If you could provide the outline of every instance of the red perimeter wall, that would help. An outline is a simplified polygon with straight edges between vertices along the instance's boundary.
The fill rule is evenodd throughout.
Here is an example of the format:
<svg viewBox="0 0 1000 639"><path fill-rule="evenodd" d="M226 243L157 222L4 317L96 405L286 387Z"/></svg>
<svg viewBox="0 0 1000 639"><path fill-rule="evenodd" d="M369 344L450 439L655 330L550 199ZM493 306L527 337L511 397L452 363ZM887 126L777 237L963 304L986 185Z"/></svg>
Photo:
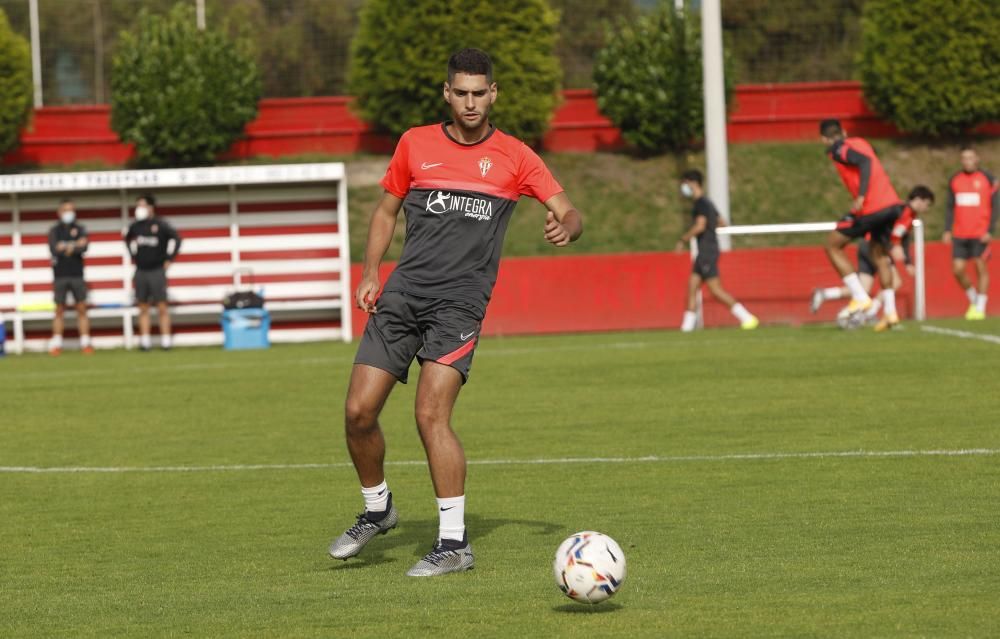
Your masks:
<svg viewBox="0 0 1000 639"><path fill-rule="evenodd" d="M686 254L664 253L509 258L502 261L499 277L482 332L488 335L679 328L691 262ZM737 250L724 254L719 265L724 286L767 324L797 324L832 321L844 302L830 302L815 316L808 311L812 288L840 284L821 249L814 247L793 247L785 248ZM927 311L930 318L962 315L967 307L967 300L952 278L950 264L950 247L936 241L926 245ZM706 295L704 307L705 326L736 326L736 322L726 309ZM912 279L906 278L906 283L898 296L901 315L911 318L913 311ZM355 308L353 320L356 336L362 332L366 314ZM1000 314L1000 296L991 298L989 313ZM352 282L359 282L362 268L357 264L352 267ZM381 271L383 283L395 264L386 264ZM1000 277L1000 269L995 261L990 263L993 277Z"/></svg>
<svg viewBox="0 0 1000 639"><path fill-rule="evenodd" d="M737 86L734 109L729 118L728 132L731 142L816 140L818 120L829 117L839 117L851 132L864 136L883 137L899 135L899 131L873 114L864 103L859 82L827 82L787 84L747 85ZM258 118L248 125L245 138L234 145L226 157L282 156L312 153L350 154L359 151L390 152L393 146L392 139L372 133L370 127L352 114L348 97L322 97L316 98L268 99L260 101ZM121 144L110 128L110 108L106 105L67 107L46 107L36 111L31 126L23 133L20 147L2 158L5 164L61 165L97 161L120 166L132 156L131 147ZM599 111L592 90L566 90L542 145L546 150L587 152L619 148L624 145L620 133ZM983 133L1000 135L1000 123L981 128Z"/></svg>

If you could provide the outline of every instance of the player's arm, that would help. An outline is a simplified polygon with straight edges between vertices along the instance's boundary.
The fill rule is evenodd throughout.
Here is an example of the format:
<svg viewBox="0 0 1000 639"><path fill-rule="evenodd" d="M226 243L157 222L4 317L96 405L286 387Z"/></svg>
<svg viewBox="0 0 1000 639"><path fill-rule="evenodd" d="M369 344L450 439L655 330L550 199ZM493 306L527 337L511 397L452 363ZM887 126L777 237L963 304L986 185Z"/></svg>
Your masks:
<svg viewBox="0 0 1000 639"><path fill-rule="evenodd" d="M560 192L543 202L547 209L546 222L544 228L544 236L547 241L557 247L563 247L576 240L582 235L583 229L582 215L573 205L565 192Z"/></svg>
<svg viewBox="0 0 1000 639"><path fill-rule="evenodd" d="M52 256L56 257L65 250L65 243L57 240L57 231L56 226L49 230L48 239L48 243Z"/></svg>
<svg viewBox="0 0 1000 639"><path fill-rule="evenodd" d="M845 146L837 156L843 158L843 163L855 166L859 169L860 177L858 193L854 202L854 210L861 210L868 192L871 173L871 159L867 156Z"/></svg>
<svg viewBox="0 0 1000 639"><path fill-rule="evenodd" d="M86 230L84 226L79 226L80 236L76 241L75 245L79 253L81 254L85 253L89 245L89 237Z"/></svg>
<svg viewBox="0 0 1000 639"><path fill-rule="evenodd" d="M988 176L992 185L991 202L991 214L987 233L981 239L982 242L987 243L991 241L996 229L997 220L1000 215L1000 182L992 178L992 176Z"/></svg>
<svg viewBox="0 0 1000 639"><path fill-rule="evenodd" d="M391 243L403 199L386 190L370 216L362 277L355 294L356 305L369 314L376 311L375 301L380 290L379 267L383 258Z"/></svg>
<svg viewBox="0 0 1000 639"><path fill-rule="evenodd" d="M707 227L707 217L703 215L697 215L689 228L677 241L675 248L676 252L683 252L687 249L691 240L705 231Z"/></svg>
<svg viewBox="0 0 1000 639"><path fill-rule="evenodd" d="M955 195L953 187L950 182L947 196L944 223L944 231L941 239L945 242L950 243L952 238L952 230L954 218L955 200Z"/></svg>
<svg viewBox="0 0 1000 639"><path fill-rule="evenodd" d="M182 241L182 239L178 232L170 225L166 223L161 224L162 231L165 237L165 244L168 248L168 254L164 264L164 268L168 268L179 253ZM169 248L173 242L172 249Z"/></svg>

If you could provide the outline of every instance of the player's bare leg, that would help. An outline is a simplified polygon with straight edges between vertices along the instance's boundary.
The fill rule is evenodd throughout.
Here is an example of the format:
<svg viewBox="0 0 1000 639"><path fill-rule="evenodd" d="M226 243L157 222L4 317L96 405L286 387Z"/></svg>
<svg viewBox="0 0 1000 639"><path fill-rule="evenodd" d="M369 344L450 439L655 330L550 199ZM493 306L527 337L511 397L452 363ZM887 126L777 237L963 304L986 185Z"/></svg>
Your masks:
<svg viewBox="0 0 1000 639"><path fill-rule="evenodd" d="M900 322L898 315L895 301L894 276L894 271L890 257L883 246L874 241L870 246L872 260L876 265L880 284L882 288L881 296L884 309L883 318L875 327L876 331L881 332L898 327Z"/></svg>
<svg viewBox="0 0 1000 639"><path fill-rule="evenodd" d="M56 304L53 320L52 338L49 347L49 353L54 356L58 356L61 353L65 320L64 321L65 309L65 304Z"/></svg>
<svg viewBox="0 0 1000 639"><path fill-rule="evenodd" d="M686 310L682 321L681 332L690 332L696 329L697 321L697 295L702 283L702 278L696 273L691 273L686 293L685 308Z"/></svg>
<svg viewBox="0 0 1000 639"><path fill-rule="evenodd" d="M159 327L160 328L161 344L164 349L171 349L172 341L172 327L168 304L165 300L157 303Z"/></svg>
<svg viewBox="0 0 1000 639"><path fill-rule="evenodd" d="M978 290L972 283L967 273L967 260L962 258L954 258L952 262L952 271L957 283L965 293L969 301L969 305L965 315L967 319L976 319L977 314L976 304L979 294Z"/></svg>
<svg viewBox="0 0 1000 639"><path fill-rule="evenodd" d="M870 297L861 284L859 277L847 256L844 249L850 243L851 238L837 231L831 231L827 238L825 249L831 264L842 278L844 283L851 293L852 299L849 308L852 314L865 312L871 306L872 302Z"/></svg>
<svg viewBox="0 0 1000 639"><path fill-rule="evenodd" d="M86 354L92 354L93 350L90 339L90 324L87 309L86 302L78 302L76 306L78 331L80 335L80 341L81 351Z"/></svg>
<svg viewBox="0 0 1000 639"><path fill-rule="evenodd" d="M150 306L148 302L138 302L139 313L138 322L139 323L140 345L140 349L144 351L150 350L151 346L151 339L150 335L151 331Z"/></svg>
<svg viewBox="0 0 1000 639"><path fill-rule="evenodd" d="M377 419L398 379L385 370L362 364L355 364L352 371L345 407L345 433L348 450L360 481L366 510L357 517L357 522L330 544L329 554L336 559L347 559L356 555L377 535L386 533L398 524L398 514L392 502L392 497L385 482L384 470L385 440Z"/></svg>
<svg viewBox="0 0 1000 639"><path fill-rule="evenodd" d="M417 391L415 414L418 430L424 446L437 499L439 518L439 535L434 547L407 574L411 576L433 576L467 570L473 567L474 561L471 546L468 542L464 524L466 461L463 448L451 425L452 412L462 385L462 376L455 368L426 360L422 365Z"/></svg>
<svg viewBox="0 0 1000 639"><path fill-rule="evenodd" d="M751 330L755 328L759 325L759 320L751 314L731 295L723 288L719 277L711 277L704 282L715 299L727 306L733 315L737 317L741 324L741 328L747 330Z"/></svg>
<svg viewBox="0 0 1000 639"><path fill-rule="evenodd" d="M975 320L983 320L986 316L987 297L990 280L990 276L986 259L982 257L978 257L973 259L977 274L977 292L974 306L969 309L966 314L966 319Z"/></svg>

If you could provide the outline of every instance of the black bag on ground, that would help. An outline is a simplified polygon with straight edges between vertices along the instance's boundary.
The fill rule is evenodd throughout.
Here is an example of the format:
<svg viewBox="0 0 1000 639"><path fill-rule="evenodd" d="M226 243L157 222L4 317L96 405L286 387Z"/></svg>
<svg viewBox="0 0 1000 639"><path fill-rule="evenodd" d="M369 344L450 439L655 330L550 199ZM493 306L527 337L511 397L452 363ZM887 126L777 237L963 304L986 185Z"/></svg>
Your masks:
<svg viewBox="0 0 1000 639"><path fill-rule="evenodd" d="M229 294L223 299L223 305L226 310L252 308L263 308L265 299L256 292L251 290L244 290L242 291L236 291Z"/></svg>

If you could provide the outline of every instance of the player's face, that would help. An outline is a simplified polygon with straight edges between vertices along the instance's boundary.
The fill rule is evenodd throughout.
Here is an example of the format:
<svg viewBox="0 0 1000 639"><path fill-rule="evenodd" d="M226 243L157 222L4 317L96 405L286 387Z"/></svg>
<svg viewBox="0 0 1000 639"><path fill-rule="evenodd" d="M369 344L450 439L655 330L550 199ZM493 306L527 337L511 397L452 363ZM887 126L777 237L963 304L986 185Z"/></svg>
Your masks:
<svg viewBox="0 0 1000 639"><path fill-rule="evenodd" d="M910 202L910 206L913 211L918 215L922 215L930 209L931 205L931 201L927 199L919 198L915 198Z"/></svg>
<svg viewBox="0 0 1000 639"><path fill-rule="evenodd" d="M960 159L963 170L967 172L972 172L978 169L979 158L977 153L973 150L964 150L961 154Z"/></svg>
<svg viewBox="0 0 1000 639"><path fill-rule="evenodd" d="M74 211L75 209L74 202L70 201L60 203L57 210L57 216L61 217L63 213L70 211Z"/></svg>
<svg viewBox="0 0 1000 639"><path fill-rule="evenodd" d="M471 75L463 73L456 73L451 83L446 82L444 86L444 97L451 107L452 119L461 127L468 130L474 130L482 126L486 123L490 110L496 98L497 92L496 83L489 84L485 75Z"/></svg>

